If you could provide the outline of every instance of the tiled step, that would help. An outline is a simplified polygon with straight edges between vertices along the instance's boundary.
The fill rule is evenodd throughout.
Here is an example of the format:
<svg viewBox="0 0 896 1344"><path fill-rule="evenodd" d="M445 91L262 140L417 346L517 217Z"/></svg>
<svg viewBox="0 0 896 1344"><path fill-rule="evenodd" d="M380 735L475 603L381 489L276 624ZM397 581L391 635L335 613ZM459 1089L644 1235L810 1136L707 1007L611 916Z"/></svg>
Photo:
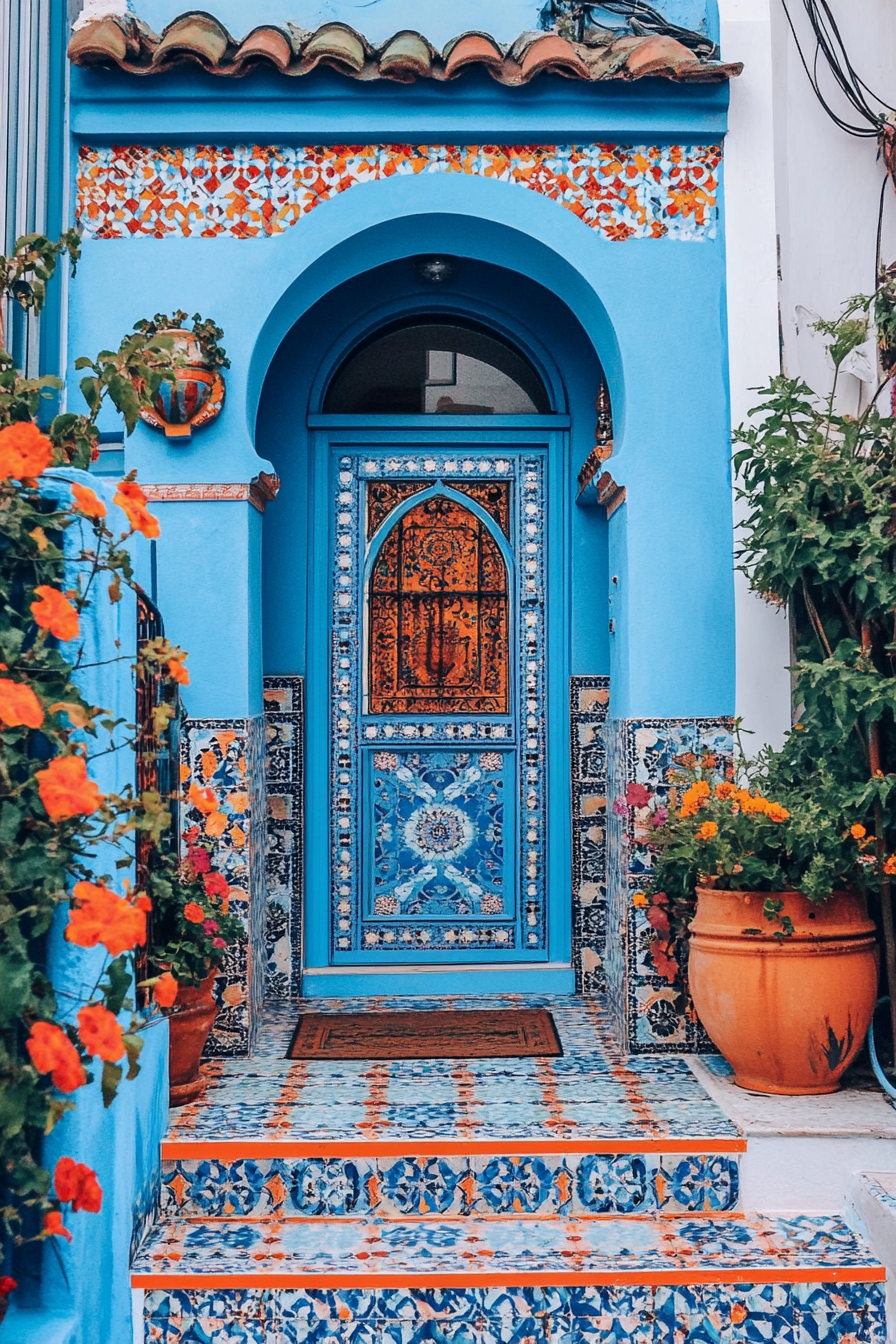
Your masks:
<svg viewBox="0 0 896 1344"><path fill-rule="evenodd" d="M679 1151L603 1152L556 1151L505 1153L496 1145L486 1153L419 1152L407 1142L393 1146L373 1144L350 1155L306 1155L248 1158L164 1159L162 1175L161 1213L165 1217L274 1217L281 1216L331 1217L369 1215L395 1220L413 1216L466 1216L520 1213L552 1218L580 1214L633 1215L654 1212L671 1214L726 1213L739 1208L738 1152Z"/></svg>
<svg viewBox="0 0 896 1344"><path fill-rule="evenodd" d="M714 1219L614 1218L567 1219L485 1218L392 1221L379 1219L174 1221L157 1226L132 1269L132 1286L143 1293L145 1340L181 1344L199 1340L244 1341L248 1344L421 1344L521 1344L525 1341L548 1344L668 1344L767 1341L778 1344L884 1344L883 1269L842 1221L830 1218L751 1218Z"/></svg>

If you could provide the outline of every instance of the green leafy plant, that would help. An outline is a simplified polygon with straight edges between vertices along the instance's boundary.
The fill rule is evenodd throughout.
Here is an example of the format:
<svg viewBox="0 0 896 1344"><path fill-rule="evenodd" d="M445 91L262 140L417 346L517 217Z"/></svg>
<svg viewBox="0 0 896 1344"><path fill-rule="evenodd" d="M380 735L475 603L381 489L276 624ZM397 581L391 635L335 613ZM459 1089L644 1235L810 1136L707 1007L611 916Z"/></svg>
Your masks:
<svg viewBox="0 0 896 1344"><path fill-rule="evenodd" d="M230 368L230 362L226 355L226 351L218 343L225 333L210 319L204 318L196 312L190 320L193 327L187 328L188 319L185 310L177 310L170 315L157 313L151 320L144 319L135 324L135 328L145 339L152 339L162 332L168 331L191 330L193 336L199 344L204 359L211 368Z"/></svg>
<svg viewBox="0 0 896 1344"><path fill-rule="evenodd" d="M734 463L746 512L740 560L755 592L791 611L797 655L792 671L801 731L791 734L782 752L769 758L769 770L829 811L831 817L850 815L866 832L873 857L891 997L892 1023L896 1039L896 965L891 880L896 868L890 859L896 839L896 469L896 421L877 405L889 371L863 413L852 417L836 409L840 372L847 355L866 340L872 314L883 344L890 346L896 330L896 275L885 270L875 295L851 298L838 319L818 325L827 337L835 374L829 396L819 398L802 381L777 376L762 391L750 425L737 431Z"/></svg>

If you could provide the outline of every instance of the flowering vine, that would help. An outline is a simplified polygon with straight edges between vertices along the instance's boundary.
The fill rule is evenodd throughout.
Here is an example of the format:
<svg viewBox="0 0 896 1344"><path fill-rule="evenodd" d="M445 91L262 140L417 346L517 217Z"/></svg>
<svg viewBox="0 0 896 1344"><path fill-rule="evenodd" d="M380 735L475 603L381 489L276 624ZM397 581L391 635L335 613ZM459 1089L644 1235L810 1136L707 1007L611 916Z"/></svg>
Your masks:
<svg viewBox="0 0 896 1344"><path fill-rule="evenodd" d="M92 775L92 759L128 745L124 726L82 695L82 618L99 600L120 601L124 587L135 587L128 548L132 536L157 537L160 529L132 472L120 482L114 500L124 515L125 527L112 523L105 503L92 488L55 469L87 466L98 450L97 417L108 402L123 416L127 432L174 366L170 342L136 333L94 360L78 360L88 413L61 412L43 432L36 424L42 399L62 385L54 377L24 378L8 352L0 347L0 1148L0 1224L6 1244L34 1236L72 1238L62 1209L99 1211L103 1196L94 1171L65 1155L50 1175L40 1163L42 1139L73 1105L73 1096L98 1074L107 1106L123 1077L138 1073L143 1021L132 997L134 950L145 945L152 897L117 875L131 864L134 837L140 832L157 842L170 819L166 800L151 791L103 792ZM0 258L0 283L30 312L40 312L46 282L63 252L78 262L78 236L68 235L56 245L41 237L20 238L13 258ZM63 937L76 947L104 949L103 969L86 1002L58 994L46 970L46 938L61 906L67 913ZM188 682L184 651L158 639L138 657L137 677L155 676L181 684ZM0 1316L16 1283L6 1275L0 1282ZM174 710L163 703L153 731L163 733ZM171 985L164 985L158 998L171 1002Z"/></svg>

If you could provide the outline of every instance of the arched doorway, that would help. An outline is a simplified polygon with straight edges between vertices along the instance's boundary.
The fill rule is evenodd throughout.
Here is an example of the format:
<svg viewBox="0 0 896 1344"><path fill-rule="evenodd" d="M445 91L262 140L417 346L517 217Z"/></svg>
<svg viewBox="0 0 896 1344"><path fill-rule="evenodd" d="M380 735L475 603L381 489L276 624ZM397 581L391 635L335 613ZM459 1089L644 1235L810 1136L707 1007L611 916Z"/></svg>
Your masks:
<svg viewBox="0 0 896 1344"><path fill-rule="evenodd" d="M299 324L278 355L269 381L298 408L306 391L307 421L299 425L271 412L265 448L283 478L279 528L265 543L265 665L268 672L302 671L306 696L303 964L305 993L476 993L512 989L573 991L569 679L576 669L606 673L593 631L575 633L577 600L584 623L606 627L605 521L574 508L576 474L593 446L594 400L603 375L589 345L563 371L523 318L527 303L507 302L509 272L483 264L460 263L466 286L422 285L410 261L386 266L333 293ZM576 443L571 401L578 411L586 381L590 422ZM563 321L559 304L543 291L541 316Z"/></svg>

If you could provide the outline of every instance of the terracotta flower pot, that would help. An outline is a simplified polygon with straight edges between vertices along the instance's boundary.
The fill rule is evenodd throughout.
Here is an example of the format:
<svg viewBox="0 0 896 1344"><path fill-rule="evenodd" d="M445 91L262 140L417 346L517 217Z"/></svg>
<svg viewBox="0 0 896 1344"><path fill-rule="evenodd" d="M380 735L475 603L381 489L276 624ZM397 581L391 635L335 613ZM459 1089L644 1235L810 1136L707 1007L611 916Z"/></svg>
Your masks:
<svg viewBox="0 0 896 1344"><path fill-rule="evenodd" d="M180 986L174 1005L174 1010L169 1017L169 1105L179 1106L195 1099L204 1089L205 1083L200 1073L200 1062L210 1031L218 1012L218 1007L213 994L214 981L219 973L217 967L197 986Z"/></svg>
<svg viewBox="0 0 896 1344"><path fill-rule="evenodd" d="M172 339L175 351L185 357L185 363L176 371L174 382L163 381L153 399L152 409L144 408L140 413L142 419L169 437L189 439L193 430L207 423L219 414L224 404L225 386L220 371L210 366L205 358L200 345L191 332L178 329L162 329L157 335Z"/></svg>
<svg viewBox="0 0 896 1344"><path fill-rule="evenodd" d="M783 902L781 915L791 917L795 932L789 937L775 938L782 926L763 917L766 894L699 888L697 910L690 928L688 979L694 1007L708 1035L734 1069L736 1084L752 1091L791 1095L835 1092L842 1075L862 1045L872 1017L877 993L878 959L874 925L869 919L864 895L837 892L823 905L814 905L797 892L776 893Z"/></svg>

